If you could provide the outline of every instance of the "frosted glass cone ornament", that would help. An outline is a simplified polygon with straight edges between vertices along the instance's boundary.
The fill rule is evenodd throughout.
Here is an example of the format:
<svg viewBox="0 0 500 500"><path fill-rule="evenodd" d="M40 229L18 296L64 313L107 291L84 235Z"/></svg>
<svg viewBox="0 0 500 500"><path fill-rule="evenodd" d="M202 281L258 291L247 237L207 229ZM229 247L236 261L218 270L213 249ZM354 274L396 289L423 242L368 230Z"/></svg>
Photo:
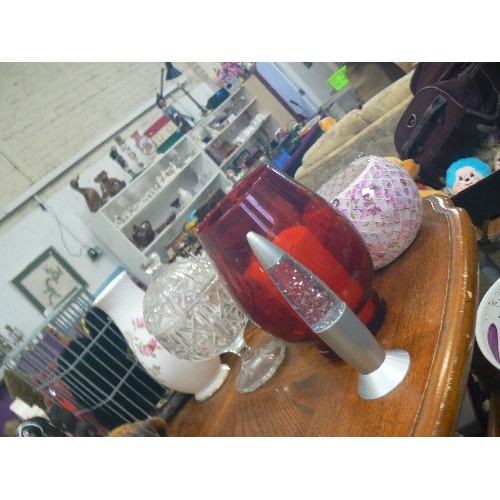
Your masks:
<svg viewBox="0 0 500 500"><path fill-rule="evenodd" d="M385 158L374 156L364 156L357 159L341 170L319 188L316 192L325 199L354 225L364 239L372 258L375 270L384 267L401 255L410 245L416 237L422 221L422 202L417 185L405 169Z"/></svg>
<svg viewBox="0 0 500 500"><path fill-rule="evenodd" d="M241 360L241 366L236 383L238 392L247 393L255 390L267 381L275 372L283 360L285 353L285 344L279 340L274 340L257 349L252 349L245 344L244 333L248 319L226 289L213 264L205 253L187 258L179 258L167 265L161 265L156 256L152 257L149 268L153 278L147 290L143 308L146 327L167 350L179 358L194 360L202 360L230 352L239 356Z"/></svg>
<svg viewBox="0 0 500 500"><path fill-rule="evenodd" d="M168 388L188 394L194 394L196 400L203 401L215 393L227 378L229 367L221 362L218 356L196 362L178 358L163 348L154 336L145 327L143 316L143 302L145 294L130 278L124 270L109 283L94 301L94 305L107 313L121 331L135 357L154 380Z"/></svg>
<svg viewBox="0 0 500 500"><path fill-rule="evenodd" d="M303 266L280 248L256 233L249 232L246 239L258 259L280 292L294 309L319 337L326 343L344 360L359 372L358 383L358 395L364 399L375 399L386 395L401 383L408 371L410 363L410 356L406 351L398 349L392 350L383 350L368 329L335 293L308 269Z"/></svg>

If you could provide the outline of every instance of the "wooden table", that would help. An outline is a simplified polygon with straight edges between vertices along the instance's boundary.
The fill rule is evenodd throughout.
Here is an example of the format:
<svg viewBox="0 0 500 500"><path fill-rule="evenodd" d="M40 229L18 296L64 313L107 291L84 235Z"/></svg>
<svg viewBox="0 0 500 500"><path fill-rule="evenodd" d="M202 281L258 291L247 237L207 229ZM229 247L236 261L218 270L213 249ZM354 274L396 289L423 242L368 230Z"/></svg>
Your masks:
<svg viewBox="0 0 500 500"><path fill-rule="evenodd" d="M396 389L383 398L367 401L357 396L357 373L343 361L329 361L311 344L289 344L284 362L273 377L263 386L252 393L243 395L236 392L235 381L239 368L239 360L232 355L226 355L225 361L233 367L225 384L212 398L200 403L191 398L169 424L170 436L448 436L453 434L462 401L471 359L474 338L473 328L477 306L478 280L477 249L473 227L467 214L463 209L454 208L448 198L434 196L423 199L424 215L419 234L407 251L389 266L376 272L375 287L386 299L389 312L376 337L384 348L403 348L410 353L412 361L408 375ZM266 340L267 335L252 325L246 335L249 344L256 346Z"/></svg>

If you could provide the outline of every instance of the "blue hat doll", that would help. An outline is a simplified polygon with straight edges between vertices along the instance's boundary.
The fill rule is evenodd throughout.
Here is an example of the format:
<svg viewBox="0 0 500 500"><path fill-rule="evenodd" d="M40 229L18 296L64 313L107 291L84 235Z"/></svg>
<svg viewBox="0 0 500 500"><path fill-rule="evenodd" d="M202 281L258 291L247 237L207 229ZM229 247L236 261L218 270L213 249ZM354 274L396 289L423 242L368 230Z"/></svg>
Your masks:
<svg viewBox="0 0 500 500"><path fill-rule="evenodd" d="M448 167L446 174L446 187L449 192L454 195L469 187L490 174L492 169L485 163L479 159L474 157L458 159Z"/></svg>

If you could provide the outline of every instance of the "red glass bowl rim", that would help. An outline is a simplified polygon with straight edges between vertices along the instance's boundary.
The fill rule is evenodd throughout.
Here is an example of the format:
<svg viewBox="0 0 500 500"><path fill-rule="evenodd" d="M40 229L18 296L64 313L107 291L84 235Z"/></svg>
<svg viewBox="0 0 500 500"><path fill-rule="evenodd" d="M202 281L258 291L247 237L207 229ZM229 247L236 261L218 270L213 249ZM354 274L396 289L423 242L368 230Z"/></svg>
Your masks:
<svg viewBox="0 0 500 500"><path fill-rule="evenodd" d="M293 181L278 170L267 164L260 166L246 176L238 183L212 208L196 229L196 233L203 233L206 229L227 216L231 212L233 208L237 207L245 194L257 184L261 182L264 177L271 174L280 176L287 182ZM229 207L216 218L216 214L229 202Z"/></svg>

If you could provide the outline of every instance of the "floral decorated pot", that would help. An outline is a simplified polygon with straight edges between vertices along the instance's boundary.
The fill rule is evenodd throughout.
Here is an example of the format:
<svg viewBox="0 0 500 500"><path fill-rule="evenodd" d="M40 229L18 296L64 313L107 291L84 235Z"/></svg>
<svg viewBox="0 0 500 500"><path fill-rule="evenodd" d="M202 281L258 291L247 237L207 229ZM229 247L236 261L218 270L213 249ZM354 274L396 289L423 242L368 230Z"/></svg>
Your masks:
<svg viewBox="0 0 500 500"><path fill-rule="evenodd" d="M144 324L142 308L145 293L131 280L126 271L123 271L112 280L96 298L94 305L107 313L121 331L134 355L148 373L159 383L169 388L183 393L194 394L197 400L201 401L211 396L224 383L230 368L226 365L222 364L218 356L210 359L195 361L180 359L171 354L157 342L156 338L148 332Z"/></svg>

